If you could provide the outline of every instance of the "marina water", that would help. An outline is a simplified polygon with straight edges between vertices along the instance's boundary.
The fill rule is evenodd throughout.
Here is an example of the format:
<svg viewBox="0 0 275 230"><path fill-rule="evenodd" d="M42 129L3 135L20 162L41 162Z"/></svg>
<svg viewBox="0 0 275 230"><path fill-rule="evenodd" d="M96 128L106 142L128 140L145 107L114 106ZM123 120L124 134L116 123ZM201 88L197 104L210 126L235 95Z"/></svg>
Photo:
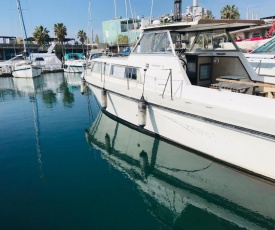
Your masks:
<svg viewBox="0 0 275 230"><path fill-rule="evenodd" d="M80 75L65 73L48 73L34 79L0 78L0 229L148 229L275 229L275 185L248 176L202 157L190 149L174 146L158 137L146 135L141 130L119 121L102 111L92 92L81 85Z"/></svg>

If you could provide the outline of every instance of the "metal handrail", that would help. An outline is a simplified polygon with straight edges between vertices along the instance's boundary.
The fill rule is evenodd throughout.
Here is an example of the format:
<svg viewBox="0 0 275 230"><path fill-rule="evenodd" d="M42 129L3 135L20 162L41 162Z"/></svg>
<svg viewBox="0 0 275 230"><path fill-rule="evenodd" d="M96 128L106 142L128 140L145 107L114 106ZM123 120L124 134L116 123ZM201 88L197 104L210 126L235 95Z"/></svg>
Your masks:
<svg viewBox="0 0 275 230"><path fill-rule="evenodd" d="M260 60L259 64L256 66L255 71L255 73L259 66L258 75L259 73L261 68L261 64L262 60Z"/></svg>
<svg viewBox="0 0 275 230"><path fill-rule="evenodd" d="M171 100L173 100L173 96L172 85L172 69L168 69L170 70L169 73L165 86L162 94L162 98L164 98L164 94L168 83L169 78L170 78L170 82L171 92Z"/></svg>

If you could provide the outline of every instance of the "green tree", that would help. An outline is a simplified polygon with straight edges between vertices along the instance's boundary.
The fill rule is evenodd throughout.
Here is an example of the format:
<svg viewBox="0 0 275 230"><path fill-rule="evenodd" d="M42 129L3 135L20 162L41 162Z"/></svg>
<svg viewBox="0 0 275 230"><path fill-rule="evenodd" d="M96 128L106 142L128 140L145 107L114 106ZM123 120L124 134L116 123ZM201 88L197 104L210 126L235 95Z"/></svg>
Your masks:
<svg viewBox="0 0 275 230"><path fill-rule="evenodd" d="M129 39L127 35L125 35L119 34L117 38L117 42L120 43L128 43Z"/></svg>
<svg viewBox="0 0 275 230"><path fill-rule="evenodd" d="M78 34L77 35L77 36L82 44L84 44L84 43L87 38L86 32L82 31L84 30L79 30Z"/></svg>
<svg viewBox="0 0 275 230"><path fill-rule="evenodd" d="M96 34L94 42L97 44L99 44L100 41L98 35Z"/></svg>
<svg viewBox="0 0 275 230"><path fill-rule="evenodd" d="M62 23L56 23L58 24L54 24L54 32L58 42L62 44L62 54L64 55L63 45L65 38L67 35L67 30L66 26Z"/></svg>
<svg viewBox="0 0 275 230"><path fill-rule="evenodd" d="M79 39L82 45L83 52L84 54L84 49L83 45L85 41L87 38L86 32L82 31L84 30L79 30L77 36Z"/></svg>
<svg viewBox="0 0 275 230"><path fill-rule="evenodd" d="M215 19L215 18L212 14L212 13L206 15L205 14L204 19Z"/></svg>
<svg viewBox="0 0 275 230"><path fill-rule="evenodd" d="M221 9L221 19L238 19L240 18L240 14L237 7L235 7L235 5L227 5Z"/></svg>
<svg viewBox="0 0 275 230"><path fill-rule="evenodd" d="M67 36L67 29L65 25L62 24L64 23L56 23L58 24L54 24L54 32L56 37L59 43L60 41L63 44L64 41L66 36Z"/></svg>
<svg viewBox="0 0 275 230"><path fill-rule="evenodd" d="M43 45L45 42L49 42L50 37L49 35L49 31L46 27L45 29L42 25L36 27L34 33L33 31L33 36L35 40L39 46Z"/></svg>

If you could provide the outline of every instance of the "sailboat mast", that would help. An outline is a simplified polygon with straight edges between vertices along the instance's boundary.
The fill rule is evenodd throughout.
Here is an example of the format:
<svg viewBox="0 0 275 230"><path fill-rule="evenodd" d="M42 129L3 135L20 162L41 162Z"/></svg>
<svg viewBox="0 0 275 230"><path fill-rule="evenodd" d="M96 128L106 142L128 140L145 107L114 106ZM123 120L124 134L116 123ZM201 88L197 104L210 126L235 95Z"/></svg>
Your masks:
<svg viewBox="0 0 275 230"><path fill-rule="evenodd" d="M152 0L151 4L151 8L150 19L150 24L152 24L152 14L154 1Z"/></svg>
<svg viewBox="0 0 275 230"><path fill-rule="evenodd" d="M114 0L114 4L115 12L115 20L117 18L116 5L116 0Z"/></svg>
<svg viewBox="0 0 275 230"><path fill-rule="evenodd" d="M27 51L26 47L26 43L28 44L27 35L25 26L24 22L23 15L21 7L20 0L16 0L17 4L17 7L19 15L19 19L22 32L25 36L26 41L23 38L24 52L28 51L29 54L29 48Z"/></svg>
<svg viewBox="0 0 275 230"><path fill-rule="evenodd" d="M88 33L90 33L91 38L91 42L92 44L94 40L93 35L92 21L91 10L91 1L89 0L88 7Z"/></svg>

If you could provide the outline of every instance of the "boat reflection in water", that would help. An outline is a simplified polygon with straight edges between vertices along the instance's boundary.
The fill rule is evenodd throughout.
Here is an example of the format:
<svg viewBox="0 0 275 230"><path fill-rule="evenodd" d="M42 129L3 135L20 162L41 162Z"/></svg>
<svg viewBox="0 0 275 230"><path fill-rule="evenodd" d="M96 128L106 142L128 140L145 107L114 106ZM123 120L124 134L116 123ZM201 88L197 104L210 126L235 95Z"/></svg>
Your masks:
<svg viewBox="0 0 275 230"><path fill-rule="evenodd" d="M118 170L126 174L130 179L134 181L142 193L144 200L149 206L150 212L163 223L174 229L237 229L241 228L248 229L275 229L275 189L274 184L269 184L238 172L199 156L190 150L184 149L171 145L157 137L148 136L143 133L115 120L103 111L99 113L97 117L89 128L85 130L88 143L101 151L102 157Z"/></svg>

